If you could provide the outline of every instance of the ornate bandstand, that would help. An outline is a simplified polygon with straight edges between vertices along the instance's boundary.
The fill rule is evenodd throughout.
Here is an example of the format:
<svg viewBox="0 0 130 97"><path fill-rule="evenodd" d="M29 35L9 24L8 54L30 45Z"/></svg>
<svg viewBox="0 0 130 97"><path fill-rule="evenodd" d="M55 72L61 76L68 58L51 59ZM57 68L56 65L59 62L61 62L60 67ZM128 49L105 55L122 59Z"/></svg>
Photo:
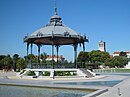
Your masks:
<svg viewBox="0 0 130 97"><path fill-rule="evenodd" d="M30 46L31 53L32 55L32 49L33 45L37 45L38 49L38 59L37 57L38 64L36 65L40 64L40 53L41 47L46 45L51 45L52 47L52 69L54 69L54 56L53 58L54 54L54 47L56 47L57 54L57 58L58 57L59 47L65 45L72 45L74 49L74 62L75 66L73 67L77 68L77 50L78 44L83 46L83 51L85 51L85 42L88 42L88 38L87 40L86 35L83 35L83 36L78 33L70 28L66 26L62 23L62 20L60 16L58 16L57 11L56 4L54 4L54 14L51 18L48 24L32 33L31 35L28 35L24 37L24 42L27 43L27 57L29 53L29 48ZM32 64L33 64L31 60L30 67L31 68L33 68ZM58 58L57 59L57 65L58 63ZM27 65L28 63L28 58L27 60Z"/></svg>

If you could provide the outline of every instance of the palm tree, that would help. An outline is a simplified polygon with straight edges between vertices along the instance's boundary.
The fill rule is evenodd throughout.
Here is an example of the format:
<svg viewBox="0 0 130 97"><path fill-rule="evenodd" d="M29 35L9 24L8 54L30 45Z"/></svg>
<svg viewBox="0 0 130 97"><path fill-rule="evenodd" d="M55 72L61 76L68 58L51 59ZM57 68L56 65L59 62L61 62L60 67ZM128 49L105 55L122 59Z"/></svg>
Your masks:
<svg viewBox="0 0 130 97"><path fill-rule="evenodd" d="M13 68L15 72L17 68L16 65L19 58L19 55L18 54L14 54L13 57Z"/></svg>
<svg viewBox="0 0 130 97"><path fill-rule="evenodd" d="M48 53L43 52L43 54L41 54L41 56L42 62L46 62L47 54Z"/></svg>
<svg viewBox="0 0 130 97"><path fill-rule="evenodd" d="M3 55L0 55L0 69L3 69L4 67L3 61L2 60L7 56Z"/></svg>
<svg viewBox="0 0 130 97"><path fill-rule="evenodd" d="M19 70L20 72L20 70L25 68L26 66L26 60L25 62L24 58L19 58L16 65L17 65L17 66Z"/></svg>
<svg viewBox="0 0 130 97"><path fill-rule="evenodd" d="M7 71L12 68L13 62L12 57L11 59L10 55L8 55L2 60L4 65L4 69L8 70Z"/></svg>

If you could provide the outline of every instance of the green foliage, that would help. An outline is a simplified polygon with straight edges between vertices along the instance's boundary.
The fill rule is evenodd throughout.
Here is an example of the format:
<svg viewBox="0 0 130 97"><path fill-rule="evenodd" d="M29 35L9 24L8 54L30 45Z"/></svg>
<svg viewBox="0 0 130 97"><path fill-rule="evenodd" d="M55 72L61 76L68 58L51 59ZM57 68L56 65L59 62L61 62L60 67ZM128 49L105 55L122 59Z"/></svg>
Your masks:
<svg viewBox="0 0 130 97"><path fill-rule="evenodd" d="M27 66L25 65L25 60L23 58L20 58L18 54L15 54L13 55L13 58L11 58L11 56L9 54L7 56L4 56L4 55L0 55L0 68L2 68L2 69L7 69L7 70L12 69L13 67L14 71L20 71L20 69L21 69ZM16 70L17 68L19 68L19 70ZM16 66L16 65L18 65ZM17 66L18 66L18 67Z"/></svg>
<svg viewBox="0 0 130 97"><path fill-rule="evenodd" d="M55 76L76 76L77 75L76 71L55 71Z"/></svg>
<svg viewBox="0 0 130 97"><path fill-rule="evenodd" d="M39 76L43 76L43 72L41 71L39 71Z"/></svg>
<svg viewBox="0 0 130 97"><path fill-rule="evenodd" d="M3 63L1 59L0 61L0 69L4 68L3 67Z"/></svg>
<svg viewBox="0 0 130 97"><path fill-rule="evenodd" d="M100 65L106 61L106 60L110 58L110 56L108 52L102 52L98 50L96 51L94 50L90 52L90 59L91 63L100 63Z"/></svg>
<svg viewBox="0 0 130 97"><path fill-rule="evenodd" d="M1 55L0 56L0 68L1 70L4 66L3 59L7 56Z"/></svg>
<svg viewBox="0 0 130 97"><path fill-rule="evenodd" d="M120 56L127 57L127 56L126 52L121 51L119 55Z"/></svg>
<svg viewBox="0 0 130 97"><path fill-rule="evenodd" d="M115 72L126 73L130 73L130 69L115 69Z"/></svg>
<svg viewBox="0 0 130 97"><path fill-rule="evenodd" d="M88 63L90 59L90 57L89 52L80 52L78 56L78 62L82 63L79 65L78 66L78 67L83 68L85 68L85 63Z"/></svg>
<svg viewBox="0 0 130 97"><path fill-rule="evenodd" d="M39 71L39 76L50 76L50 72L48 71Z"/></svg>
<svg viewBox="0 0 130 97"><path fill-rule="evenodd" d="M13 68L15 72L17 68L16 65L16 64L19 58L19 55L18 54L14 54L13 57Z"/></svg>
<svg viewBox="0 0 130 97"><path fill-rule="evenodd" d="M3 60L6 56L4 55L0 55L0 69L3 69L4 65Z"/></svg>
<svg viewBox="0 0 130 97"><path fill-rule="evenodd" d="M34 71L29 71L31 70L27 71L25 75L30 76L35 76L36 75Z"/></svg>
<svg viewBox="0 0 130 97"><path fill-rule="evenodd" d="M91 67L95 68L99 68L97 67L105 63L107 59L108 60L110 57L110 56L108 52L102 52L98 50L94 50L90 52L80 52L78 56L78 62L82 62L81 63L80 65L83 65L78 67L80 67L84 68L85 67L89 67L87 66L91 65Z"/></svg>
<svg viewBox="0 0 130 97"><path fill-rule="evenodd" d="M43 52L40 57L42 60L42 62L46 62L47 54L48 53Z"/></svg>
<svg viewBox="0 0 130 97"><path fill-rule="evenodd" d="M118 68L114 68L110 69L104 69L100 71L100 70L97 72L101 72L110 73L112 72L117 73L130 73L130 69Z"/></svg>
<svg viewBox="0 0 130 97"><path fill-rule="evenodd" d="M17 69L16 72L20 72L20 69Z"/></svg>
<svg viewBox="0 0 130 97"><path fill-rule="evenodd" d="M44 76L50 76L50 72L48 71L44 71L43 77Z"/></svg>
<svg viewBox="0 0 130 97"><path fill-rule="evenodd" d="M88 62L89 60L89 56L90 58L89 53L90 52L80 52L78 56L78 61L81 62Z"/></svg>
<svg viewBox="0 0 130 97"><path fill-rule="evenodd" d="M62 63L67 64L68 64L68 61L66 60Z"/></svg>
<svg viewBox="0 0 130 97"><path fill-rule="evenodd" d="M74 71L72 75L74 76L78 75L77 74L76 70L75 73Z"/></svg>
<svg viewBox="0 0 130 97"><path fill-rule="evenodd" d="M13 56L13 60L17 61L19 59L19 55L18 54L14 54Z"/></svg>
<svg viewBox="0 0 130 97"><path fill-rule="evenodd" d="M19 58L16 64L16 65L20 70L26 67L26 62L23 58Z"/></svg>
<svg viewBox="0 0 130 97"><path fill-rule="evenodd" d="M55 71L55 76L63 76L63 71Z"/></svg>
<svg viewBox="0 0 130 97"><path fill-rule="evenodd" d="M116 56L112 58L107 60L105 64L105 65L110 67L111 68L116 68L114 67L123 68L125 65L126 67L127 62L128 64L128 59L126 57L120 56Z"/></svg>
<svg viewBox="0 0 130 97"><path fill-rule="evenodd" d="M29 54L28 56L24 56L24 59L28 61L28 63L31 63L32 60L33 63L37 63L37 59L34 54Z"/></svg>
<svg viewBox="0 0 130 97"><path fill-rule="evenodd" d="M9 69L11 69L13 65L13 61L11 57L9 56L11 55L7 55L2 61L4 65L4 68Z"/></svg>
<svg viewBox="0 0 130 97"><path fill-rule="evenodd" d="M0 55L0 60L4 59L6 56L4 55Z"/></svg>
<svg viewBox="0 0 130 97"><path fill-rule="evenodd" d="M30 62L33 61L31 62L37 64L38 61L36 56L33 54L28 54L30 55L23 57L28 60L28 63L32 63ZM46 63L47 54L45 52L40 55L40 59L42 60L42 63Z"/></svg>

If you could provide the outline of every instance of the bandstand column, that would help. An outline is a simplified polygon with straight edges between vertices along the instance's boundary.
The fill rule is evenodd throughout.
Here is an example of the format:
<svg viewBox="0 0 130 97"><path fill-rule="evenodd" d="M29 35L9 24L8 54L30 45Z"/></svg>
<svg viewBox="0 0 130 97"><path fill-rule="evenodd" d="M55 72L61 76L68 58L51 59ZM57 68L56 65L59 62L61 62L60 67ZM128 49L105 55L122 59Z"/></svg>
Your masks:
<svg viewBox="0 0 130 97"><path fill-rule="evenodd" d="M26 63L28 66L28 53L29 47L29 43L27 43L27 50L26 48L27 52Z"/></svg>
<svg viewBox="0 0 130 97"><path fill-rule="evenodd" d="M77 45L79 44L74 44L74 60L75 68L77 68Z"/></svg>
<svg viewBox="0 0 130 97"><path fill-rule="evenodd" d="M85 44L83 42L83 52L85 52Z"/></svg>
<svg viewBox="0 0 130 97"><path fill-rule="evenodd" d="M58 56L59 49L59 45L56 45L57 55L57 68L58 66L58 58L59 54Z"/></svg>
<svg viewBox="0 0 130 97"><path fill-rule="evenodd" d="M52 30L52 67L54 70L54 34ZM54 31L55 26L55 24L53 29Z"/></svg>
<svg viewBox="0 0 130 97"><path fill-rule="evenodd" d="M38 44L37 47L38 45L38 66L40 63L40 46L42 45Z"/></svg>
<svg viewBox="0 0 130 97"><path fill-rule="evenodd" d="M52 40L52 67L54 70L54 42Z"/></svg>
<svg viewBox="0 0 130 97"><path fill-rule="evenodd" d="M32 49L33 45L32 42L30 48L31 46L31 70L33 66L32 65Z"/></svg>

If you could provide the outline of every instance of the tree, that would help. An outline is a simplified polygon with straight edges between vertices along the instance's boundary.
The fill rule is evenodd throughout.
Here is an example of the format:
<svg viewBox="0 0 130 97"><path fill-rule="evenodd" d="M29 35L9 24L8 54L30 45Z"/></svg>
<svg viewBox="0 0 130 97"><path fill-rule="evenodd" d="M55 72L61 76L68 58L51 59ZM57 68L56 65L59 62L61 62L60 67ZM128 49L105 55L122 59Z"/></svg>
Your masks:
<svg viewBox="0 0 130 97"><path fill-rule="evenodd" d="M26 63L24 59L23 58L19 58L16 65L18 68L20 70L26 67Z"/></svg>
<svg viewBox="0 0 130 97"><path fill-rule="evenodd" d="M9 54L1 61L3 61L4 67L4 68L8 70L12 68L13 64L13 61Z"/></svg>
<svg viewBox="0 0 130 97"><path fill-rule="evenodd" d="M46 62L47 54L48 53L43 52L43 54L41 54L41 56L42 62Z"/></svg>
<svg viewBox="0 0 130 97"><path fill-rule="evenodd" d="M120 56L122 56L127 57L127 56L126 52L121 51L119 55Z"/></svg>
<svg viewBox="0 0 130 97"><path fill-rule="evenodd" d="M88 63L90 59L89 52L80 52L78 56L78 62L81 62L82 67L81 65L80 67L84 68L85 67L85 63Z"/></svg>
<svg viewBox="0 0 130 97"><path fill-rule="evenodd" d="M3 67L3 63L1 59L0 61L0 69L4 68Z"/></svg>
<svg viewBox="0 0 130 97"><path fill-rule="evenodd" d="M32 59L32 63L37 63L37 60L34 54L30 54L27 56L29 64L30 63Z"/></svg>
<svg viewBox="0 0 130 97"><path fill-rule="evenodd" d="M90 52L80 52L78 56L78 62L81 62L82 66L81 67L97 68L98 68L99 65L103 65L106 61L107 60L111 57L110 56L108 52L102 52L98 50L94 50Z"/></svg>
<svg viewBox="0 0 130 97"><path fill-rule="evenodd" d="M104 63L109 59L110 59L110 54L107 52L101 52L101 62Z"/></svg>
<svg viewBox="0 0 130 97"><path fill-rule="evenodd" d="M89 52L80 52L78 56L78 61L81 62L88 62L89 60Z"/></svg>
<svg viewBox="0 0 130 97"><path fill-rule="evenodd" d="M97 68L101 65L105 65L104 64L106 61L107 60L111 57L110 56L108 52L102 52L99 50L94 50L90 52L90 62L93 66L93 68Z"/></svg>
<svg viewBox="0 0 130 97"><path fill-rule="evenodd" d="M19 55L18 54L14 54L13 57L13 66L15 72L17 67L16 66L16 64L19 58Z"/></svg>
<svg viewBox="0 0 130 97"><path fill-rule="evenodd" d="M94 50L90 52L90 62L93 63L101 62L101 51L97 50L99 51Z"/></svg>
<svg viewBox="0 0 130 97"><path fill-rule="evenodd" d="M0 55L0 60L4 59L6 56L4 55Z"/></svg>
<svg viewBox="0 0 130 97"><path fill-rule="evenodd" d="M2 59L3 60L6 56L4 55L0 55L0 68L1 70L4 66Z"/></svg>
<svg viewBox="0 0 130 97"><path fill-rule="evenodd" d="M105 65L110 67L111 68L115 68L115 67L119 68L123 68L125 65L126 67L126 65L128 62L128 58L121 56L116 56L106 61Z"/></svg>

